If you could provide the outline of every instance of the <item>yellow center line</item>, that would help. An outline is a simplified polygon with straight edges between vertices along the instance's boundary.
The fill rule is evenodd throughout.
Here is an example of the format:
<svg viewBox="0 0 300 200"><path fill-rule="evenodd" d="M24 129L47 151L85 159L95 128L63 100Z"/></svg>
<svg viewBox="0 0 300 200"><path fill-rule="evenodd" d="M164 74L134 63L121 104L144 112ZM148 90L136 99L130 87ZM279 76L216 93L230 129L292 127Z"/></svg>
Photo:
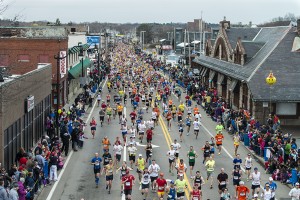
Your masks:
<svg viewBox="0 0 300 200"><path fill-rule="evenodd" d="M162 118L163 117L159 116L159 124L161 125L163 133L164 133L166 139L168 144L168 148L170 149L170 145L173 140L172 140L167 128L166 127L165 123ZM184 173L184 179L186 180L188 187L188 189L185 189L185 193L188 200L190 199L190 192L188 191L192 191L192 187L191 186L188 178L185 172ZM178 163L179 161L179 157L177 161ZM168 137L169 141L167 139Z"/></svg>

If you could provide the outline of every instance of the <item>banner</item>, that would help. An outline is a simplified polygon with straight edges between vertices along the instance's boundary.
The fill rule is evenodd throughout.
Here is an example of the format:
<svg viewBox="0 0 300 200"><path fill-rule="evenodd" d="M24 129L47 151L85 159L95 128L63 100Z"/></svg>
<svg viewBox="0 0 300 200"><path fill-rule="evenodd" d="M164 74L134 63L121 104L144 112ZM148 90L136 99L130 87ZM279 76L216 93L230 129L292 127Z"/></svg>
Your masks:
<svg viewBox="0 0 300 200"><path fill-rule="evenodd" d="M60 73L61 75L65 75L67 70L66 51L60 51L60 58L64 58L62 59L60 59Z"/></svg>

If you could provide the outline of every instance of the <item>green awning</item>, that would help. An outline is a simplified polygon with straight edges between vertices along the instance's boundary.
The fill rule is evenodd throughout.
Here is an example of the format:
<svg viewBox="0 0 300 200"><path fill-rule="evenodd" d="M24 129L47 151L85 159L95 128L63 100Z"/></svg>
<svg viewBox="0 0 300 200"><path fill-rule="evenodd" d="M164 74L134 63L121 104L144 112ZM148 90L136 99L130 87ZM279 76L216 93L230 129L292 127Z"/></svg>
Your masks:
<svg viewBox="0 0 300 200"><path fill-rule="evenodd" d="M90 46L90 44L86 43L88 44L81 45L83 46L83 50L87 50Z"/></svg>
<svg viewBox="0 0 300 200"><path fill-rule="evenodd" d="M75 79L79 77L82 73L82 62L80 61L79 63L74 66L68 71L68 75L69 79ZM91 60L88 58L87 58L83 60L83 66L85 72L86 70L86 68L90 67L92 64Z"/></svg>

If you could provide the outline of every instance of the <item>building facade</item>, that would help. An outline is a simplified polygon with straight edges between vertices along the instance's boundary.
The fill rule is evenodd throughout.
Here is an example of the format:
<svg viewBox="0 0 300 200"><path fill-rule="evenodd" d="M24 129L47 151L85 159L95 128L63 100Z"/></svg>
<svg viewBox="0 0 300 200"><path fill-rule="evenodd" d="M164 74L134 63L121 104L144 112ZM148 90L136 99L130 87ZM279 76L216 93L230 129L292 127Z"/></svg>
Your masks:
<svg viewBox="0 0 300 200"><path fill-rule="evenodd" d="M14 164L16 154L22 146L27 151L40 140L45 131L45 119L49 114L51 110L51 88L52 82L51 78L52 70L51 64L40 64L37 69L22 75L15 75L4 78L4 82L0 82L0 157L0 161L6 169L10 168L11 164Z"/></svg>
<svg viewBox="0 0 300 200"><path fill-rule="evenodd" d="M277 114L280 117L282 125L295 125L300 123L300 82L296 80L300 75L300 70L299 66L300 56L299 50L292 50L298 43L300 26L299 19L297 27L291 25L272 27L258 27L254 28L246 27L234 28L230 26L230 21L224 20L220 24L219 30L214 32L215 37L207 39L205 45L205 55L201 55L193 60L193 67L200 68L201 84L205 85L209 88L217 88L218 96L221 96L228 102L229 106L235 109L247 109L255 118L264 123L269 113ZM272 86L267 85L265 80L272 70L277 79L277 83Z"/></svg>
<svg viewBox="0 0 300 200"><path fill-rule="evenodd" d="M52 67L52 98L51 100L52 106L57 106L57 100L57 71L58 69L57 60L53 57L61 51L66 51L68 54L68 35L66 29L62 27L0 27L0 39L1 43L0 48L0 66L7 68L11 74L17 74L21 75L36 69L39 62L40 63L51 63ZM68 73L59 77L60 95L60 100L59 105L64 106L67 100L67 83Z"/></svg>

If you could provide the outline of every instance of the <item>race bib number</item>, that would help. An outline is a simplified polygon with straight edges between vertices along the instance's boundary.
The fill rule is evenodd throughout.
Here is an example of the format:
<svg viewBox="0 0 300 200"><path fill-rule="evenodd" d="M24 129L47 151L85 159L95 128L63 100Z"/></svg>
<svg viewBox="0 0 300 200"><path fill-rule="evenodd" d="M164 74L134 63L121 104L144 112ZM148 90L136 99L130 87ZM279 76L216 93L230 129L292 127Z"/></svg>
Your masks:
<svg viewBox="0 0 300 200"><path fill-rule="evenodd" d="M131 186L131 183L130 182L126 182L125 185L127 186Z"/></svg>
<svg viewBox="0 0 300 200"><path fill-rule="evenodd" d="M234 176L233 179L237 180L239 177L238 176Z"/></svg>
<svg viewBox="0 0 300 200"><path fill-rule="evenodd" d="M195 157L194 156L190 156L190 159L194 159Z"/></svg>
<svg viewBox="0 0 300 200"><path fill-rule="evenodd" d="M164 190L164 187L160 186L159 185L158 190Z"/></svg>
<svg viewBox="0 0 300 200"><path fill-rule="evenodd" d="M243 192L239 194L241 195L239 196L243 196L247 195Z"/></svg>
<svg viewBox="0 0 300 200"><path fill-rule="evenodd" d="M227 182L223 181L219 184L222 185L226 185L226 183Z"/></svg>

